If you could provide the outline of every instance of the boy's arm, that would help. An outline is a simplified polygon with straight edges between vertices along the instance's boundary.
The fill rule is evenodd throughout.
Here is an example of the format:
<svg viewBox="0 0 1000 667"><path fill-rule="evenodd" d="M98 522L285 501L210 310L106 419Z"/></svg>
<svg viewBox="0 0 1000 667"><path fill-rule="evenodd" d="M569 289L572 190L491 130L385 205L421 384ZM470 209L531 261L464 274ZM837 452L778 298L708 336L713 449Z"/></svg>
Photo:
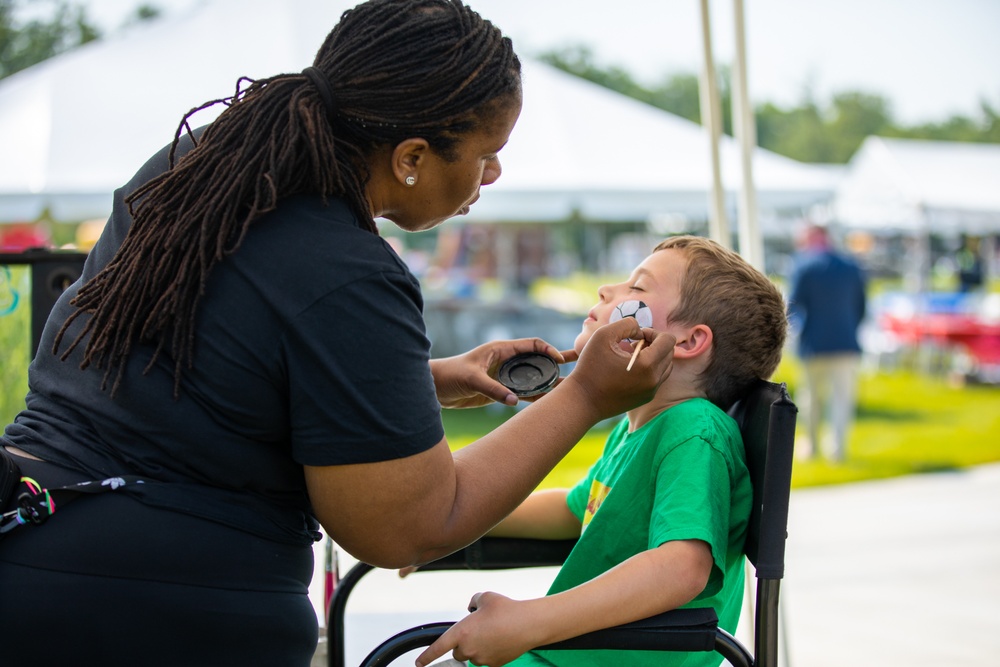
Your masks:
<svg viewBox="0 0 1000 667"><path fill-rule="evenodd" d="M418 657L416 665L422 667L453 649L456 660L470 660L475 664L495 666L505 664L534 647L559 641L588 632L638 620L678 607L694 599L707 585L713 562L708 544L699 540L684 540L670 542L636 555L592 580L574 588L551 596L523 601L515 601L495 593L478 593L469 605L474 612L454 625Z"/></svg>
<svg viewBox="0 0 1000 667"><path fill-rule="evenodd" d="M566 500L568 489L549 489L532 493L507 517L486 534L495 537L547 539L554 540L580 537L581 523L569 509ZM420 568L415 566L398 569L399 577L404 578Z"/></svg>
<svg viewBox="0 0 1000 667"><path fill-rule="evenodd" d="M567 503L568 489L550 489L534 492L501 522L486 534L490 537L514 537L544 539L565 539L579 537L581 530L581 522L569 509Z"/></svg>

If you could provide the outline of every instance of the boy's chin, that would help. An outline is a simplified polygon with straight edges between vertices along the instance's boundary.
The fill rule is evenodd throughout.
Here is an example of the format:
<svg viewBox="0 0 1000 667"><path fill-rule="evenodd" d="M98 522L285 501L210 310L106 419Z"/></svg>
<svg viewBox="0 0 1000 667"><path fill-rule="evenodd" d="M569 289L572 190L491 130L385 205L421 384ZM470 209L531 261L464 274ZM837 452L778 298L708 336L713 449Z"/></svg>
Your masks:
<svg viewBox="0 0 1000 667"><path fill-rule="evenodd" d="M591 334L588 332L581 332L577 337L574 342L573 347L577 354L581 353L587 343L591 337Z"/></svg>

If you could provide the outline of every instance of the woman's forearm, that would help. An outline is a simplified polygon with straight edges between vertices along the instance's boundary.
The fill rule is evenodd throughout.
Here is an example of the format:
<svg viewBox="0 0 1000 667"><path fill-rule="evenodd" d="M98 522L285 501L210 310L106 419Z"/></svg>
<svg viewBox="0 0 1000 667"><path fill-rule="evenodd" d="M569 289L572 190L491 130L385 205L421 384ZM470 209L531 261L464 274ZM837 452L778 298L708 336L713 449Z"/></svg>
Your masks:
<svg viewBox="0 0 1000 667"><path fill-rule="evenodd" d="M317 517L333 540L361 561L385 568L397 568L431 561L455 551L478 539L514 510L599 418L597 410L573 382L565 382L541 401L524 409L491 433L452 454L445 439L427 451L406 458L361 464L305 468L307 487Z"/></svg>
<svg viewBox="0 0 1000 667"><path fill-rule="evenodd" d="M447 554L473 541L496 525L522 503L552 469L601 417L595 407L587 405L588 398L572 383L565 383L537 403L527 407L492 432L454 453L455 486L449 514L442 520L441 544L434 546L420 559L424 562Z"/></svg>

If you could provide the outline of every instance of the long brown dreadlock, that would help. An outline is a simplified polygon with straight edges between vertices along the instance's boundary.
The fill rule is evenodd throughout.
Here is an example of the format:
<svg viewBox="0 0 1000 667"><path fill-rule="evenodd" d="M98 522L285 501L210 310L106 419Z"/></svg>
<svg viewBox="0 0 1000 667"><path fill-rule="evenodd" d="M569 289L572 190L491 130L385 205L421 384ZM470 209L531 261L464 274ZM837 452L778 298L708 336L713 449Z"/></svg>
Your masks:
<svg viewBox="0 0 1000 667"><path fill-rule="evenodd" d="M128 358L136 343L153 345L153 354L143 373L150 371L162 352L168 354L174 364L175 396L179 395L182 371L193 364L196 312L212 267L239 248L251 223L276 208L282 198L303 192L343 197L370 231L378 233L365 193L369 177L367 160L379 146L394 146L409 137L422 137L444 159L451 159L462 136L489 120L490 114L520 92L520 65L509 39L459 0L371 0L345 12L318 52L313 65L328 78L334 101L330 110L307 76L288 73L265 79L240 78L234 96L210 102L188 112L179 125L170 151L169 168L125 198L133 222L122 245L109 263L79 290L72 303L77 309L67 318L54 341L55 354L71 323L84 312L91 317L61 357L64 361L87 337L81 367L105 368L103 389L113 375L112 394L119 388ZM228 107L196 140L188 122L194 113L220 102ZM185 130L196 146L176 161L175 150Z"/></svg>

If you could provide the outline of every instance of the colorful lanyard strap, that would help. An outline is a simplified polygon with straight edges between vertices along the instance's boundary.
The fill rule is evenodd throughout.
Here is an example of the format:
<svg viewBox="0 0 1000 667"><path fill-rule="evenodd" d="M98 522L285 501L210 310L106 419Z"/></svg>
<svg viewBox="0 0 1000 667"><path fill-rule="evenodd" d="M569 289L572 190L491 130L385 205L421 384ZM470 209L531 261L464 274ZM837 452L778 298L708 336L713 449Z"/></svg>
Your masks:
<svg viewBox="0 0 1000 667"><path fill-rule="evenodd" d="M118 490L130 485L144 484L146 480L132 476L118 476L102 480L86 481L54 489L43 488L34 479L22 476L20 482L26 486L28 490L19 494L16 508L0 516L0 536L4 535L15 528L26 524L42 525L60 507L70 500L82 494L95 494Z"/></svg>

